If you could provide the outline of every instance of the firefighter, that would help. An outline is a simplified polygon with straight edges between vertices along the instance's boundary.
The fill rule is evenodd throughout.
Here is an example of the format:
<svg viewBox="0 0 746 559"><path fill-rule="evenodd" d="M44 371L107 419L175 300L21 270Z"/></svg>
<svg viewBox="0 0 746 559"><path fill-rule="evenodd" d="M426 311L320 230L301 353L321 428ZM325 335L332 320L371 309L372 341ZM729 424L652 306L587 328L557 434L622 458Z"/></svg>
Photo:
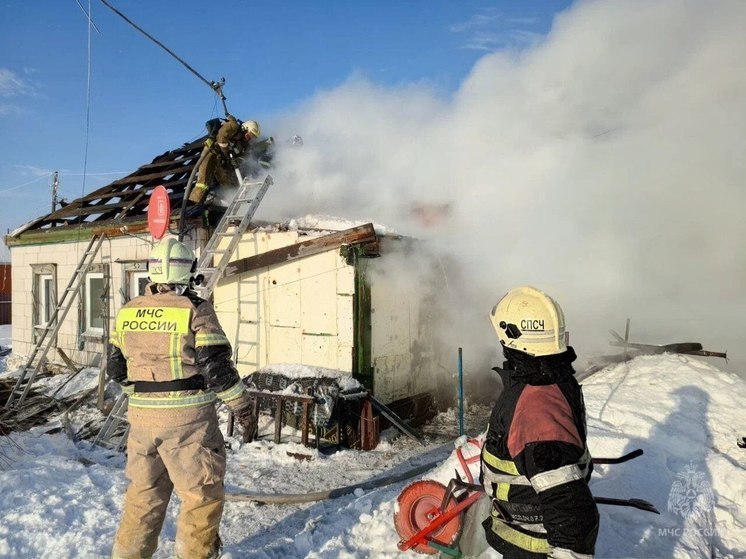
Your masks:
<svg viewBox="0 0 746 559"><path fill-rule="evenodd" d="M221 544L218 532L224 504L225 446L218 424L215 402L217 398L227 404L245 431L253 429L254 418L250 411L250 400L231 360L231 348L211 303L200 298L189 288L196 261L191 248L170 237L153 246L148 263L150 282L144 295L134 298L119 311L111 341L107 375L129 393L128 419L130 424L126 473L129 483L124 501L124 510L113 548L112 559L150 558L155 551L172 491L176 491L181 502L177 522L175 553L179 559L211 559L219 556Z"/></svg>
<svg viewBox="0 0 746 559"><path fill-rule="evenodd" d="M239 163L239 159L249 146L251 141L259 137L260 133L260 125L255 121L251 120L240 123L230 114L220 127L214 140L210 138L204 143L208 150L199 167L197 181L189 196L189 200L195 203L202 203L215 182L220 185L233 186L238 186L238 180L235 170Z"/></svg>
<svg viewBox="0 0 746 559"><path fill-rule="evenodd" d="M534 287L519 287L508 292L492 309L491 318L505 358L503 369L496 368L503 381L503 389L493 409L481 458L481 481L492 500L491 515L482 523L489 545L509 559L585 559L593 556L599 523L598 511L588 486L592 465L586 442L586 417L581 388L575 378L572 362L577 358L573 348L566 345L563 309L550 297Z"/></svg>

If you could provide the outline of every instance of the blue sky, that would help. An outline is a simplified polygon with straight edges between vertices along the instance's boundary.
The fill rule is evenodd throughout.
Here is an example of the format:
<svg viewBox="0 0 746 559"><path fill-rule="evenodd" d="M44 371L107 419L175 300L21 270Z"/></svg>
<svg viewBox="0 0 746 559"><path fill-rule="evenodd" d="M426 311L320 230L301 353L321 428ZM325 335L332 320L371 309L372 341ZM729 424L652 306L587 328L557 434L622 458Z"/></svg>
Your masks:
<svg viewBox="0 0 746 559"><path fill-rule="evenodd" d="M459 307L487 313L498 294L516 285L533 284L554 295L575 320L572 330L579 347L608 351L607 331L631 317L639 342L699 341L712 351L742 348L746 265L743 178L746 174L746 34L746 3L740 0L695 0L539 2L484 2L423 0L362 2L219 2L110 0L209 79L225 78L229 108L237 117L259 119L266 134L282 139L296 132L307 140L302 150L287 150L273 171L275 185L260 207L260 219L287 219L315 213L371 221L434 243L448 251L470 282L474 302ZM4 233L49 210L49 172L61 171L61 194L69 199L81 196L86 133L87 22L76 0L0 0L0 226ZM157 156L203 134L205 121L222 113L212 91L167 54L95 0L93 14L91 100L87 192L128 173ZM416 210L424 206L449 208L439 224L424 224ZM474 339L490 331L482 314L474 322Z"/></svg>
<svg viewBox="0 0 746 559"><path fill-rule="evenodd" d="M355 75L385 87L423 84L445 97L456 91L477 60L491 51L525 47L548 32L555 14L570 2L496 2L410 1L224 2L111 0L112 4L175 52L209 80L225 77L229 111L241 118L259 119L268 135L272 133L272 122L315 94L338 86ZM50 208L50 172L61 172L60 195L70 200L83 194L89 49L88 26L82 8L88 9L88 0L41 0L30 2L7 0L0 4L0 151L0 230L4 233L45 212ZM92 17L98 31L91 29L90 116L85 193L131 171L153 157L202 134L204 121L223 112L212 92L181 65L97 0L92 0Z"/></svg>

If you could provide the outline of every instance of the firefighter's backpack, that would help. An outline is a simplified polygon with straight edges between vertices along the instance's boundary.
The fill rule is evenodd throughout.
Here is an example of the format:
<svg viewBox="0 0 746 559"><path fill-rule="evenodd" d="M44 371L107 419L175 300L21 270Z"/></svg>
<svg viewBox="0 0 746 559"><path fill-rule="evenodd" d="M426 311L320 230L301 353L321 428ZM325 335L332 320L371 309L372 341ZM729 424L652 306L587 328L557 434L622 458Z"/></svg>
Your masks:
<svg viewBox="0 0 746 559"><path fill-rule="evenodd" d="M219 118L214 118L209 120L205 123L205 127L207 131L208 135L211 139L215 139L219 130L222 125L223 121Z"/></svg>

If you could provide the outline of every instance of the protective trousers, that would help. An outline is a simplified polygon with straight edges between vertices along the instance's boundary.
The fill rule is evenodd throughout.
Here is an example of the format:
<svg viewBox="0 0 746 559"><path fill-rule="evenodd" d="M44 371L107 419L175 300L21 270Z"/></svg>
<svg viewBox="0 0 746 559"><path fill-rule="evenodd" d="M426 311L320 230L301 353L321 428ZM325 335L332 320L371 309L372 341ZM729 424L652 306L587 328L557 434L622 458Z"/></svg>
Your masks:
<svg viewBox="0 0 746 559"><path fill-rule="evenodd" d="M228 160L227 156L211 151L206 156L203 160L198 170L198 175L197 182L191 191L189 196L189 200L195 203L202 203L213 185L214 182L221 186L238 186L238 179L235 171ZM222 148L213 146L214 151Z"/></svg>
<svg viewBox="0 0 746 559"><path fill-rule="evenodd" d="M171 494L174 488L180 500L176 534L175 553L179 559L211 559L218 556L220 549L219 528L224 502L224 479L226 463L224 440L218 426L217 415L213 412L192 423L177 426L159 427L132 424L128 439L128 460L125 472L130 482L125 497L124 512L115 540L112 559L149 559L155 552Z"/></svg>

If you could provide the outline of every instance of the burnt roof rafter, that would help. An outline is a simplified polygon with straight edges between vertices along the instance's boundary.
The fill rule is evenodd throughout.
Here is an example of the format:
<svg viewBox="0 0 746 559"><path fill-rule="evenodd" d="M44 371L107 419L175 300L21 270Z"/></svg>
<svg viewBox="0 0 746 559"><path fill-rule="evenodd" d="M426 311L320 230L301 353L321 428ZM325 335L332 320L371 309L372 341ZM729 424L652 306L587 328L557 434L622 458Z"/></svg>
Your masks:
<svg viewBox="0 0 746 559"><path fill-rule="evenodd" d="M20 238L24 232L50 231L73 225L88 224L102 225L111 220L136 218L145 219L150 194L158 185L163 185L169 193L173 213L178 212L183 199L187 181L195 166L203 148L204 136L181 147L164 153L156 157L149 163L140 166L137 170L71 202L48 214L31 221L14 232L13 236Z"/></svg>

